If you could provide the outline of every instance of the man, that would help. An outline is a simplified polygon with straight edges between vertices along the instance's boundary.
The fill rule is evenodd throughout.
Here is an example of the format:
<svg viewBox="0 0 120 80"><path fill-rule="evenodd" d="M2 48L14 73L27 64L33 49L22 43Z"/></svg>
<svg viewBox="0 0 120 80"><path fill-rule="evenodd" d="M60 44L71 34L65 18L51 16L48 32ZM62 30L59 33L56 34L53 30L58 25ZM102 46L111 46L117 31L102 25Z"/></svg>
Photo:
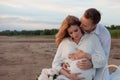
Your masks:
<svg viewBox="0 0 120 80"><path fill-rule="evenodd" d="M81 24L82 22L81 26L82 30L86 32L84 33L96 34L98 37L100 41L104 51L105 52L106 60L107 64L106 62L106 67L108 64L108 60L110 53L111 39L110 33L109 32L105 27L104 25L100 24L99 23L101 19L101 15L99 11L94 8L89 8L91 9L86 10L81 19ZM96 74L94 80L102 80L102 72L104 67L102 68L97 69ZM91 68L92 66L88 61L89 65L82 65L82 67L80 63L78 63L78 65L79 67L84 69L84 68L88 69L86 68ZM105 73L104 77L106 78L103 80L110 80L110 77L108 69ZM94 64L93 67L94 69Z"/></svg>

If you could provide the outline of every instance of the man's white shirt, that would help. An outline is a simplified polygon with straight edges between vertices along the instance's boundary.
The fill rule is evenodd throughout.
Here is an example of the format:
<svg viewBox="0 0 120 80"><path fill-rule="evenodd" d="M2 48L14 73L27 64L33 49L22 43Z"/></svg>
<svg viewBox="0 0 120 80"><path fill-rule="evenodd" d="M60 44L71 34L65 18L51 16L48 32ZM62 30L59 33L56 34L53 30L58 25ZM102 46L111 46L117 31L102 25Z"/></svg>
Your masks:
<svg viewBox="0 0 120 80"><path fill-rule="evenodd" d="M111 37L109 31L108 31L106 27L105 29L105 26L101 24L98 24L95 30L90 33L92 33L96 34L98 37L101 43L103 49L105 53L106 59L106 63L107 61L106 65L107 67L108 63L108 59L110 54L111 42ZM93 79L96 80L102 80L102 75L101 77L103 69L105 67L101 68L98 68L96 74L95 78ZM107 71L106 69L104 77L105 79L103 80L110 80L110 77L108 69Z"/></svg>

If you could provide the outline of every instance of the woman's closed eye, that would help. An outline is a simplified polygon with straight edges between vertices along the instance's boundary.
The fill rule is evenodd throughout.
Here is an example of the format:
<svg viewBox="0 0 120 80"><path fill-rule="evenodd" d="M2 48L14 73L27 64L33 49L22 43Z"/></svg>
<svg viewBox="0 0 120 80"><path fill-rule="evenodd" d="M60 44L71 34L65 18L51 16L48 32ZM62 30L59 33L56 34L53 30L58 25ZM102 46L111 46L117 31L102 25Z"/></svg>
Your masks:
<svg viewBox="0 0 120 80"><path fill-rule="evenodd" d="M75 29L74 32L78 32L78 29Z"/></svg>
<svg viewBox="0 0 120 80"><path fill-rule="evenodd" d="M79 32L78 31L78 29L76 29L72 32L69 32L69 34L73 34L73 32Z"/></svg>
<svg viewBox="0 0 120 80"><path fill-rule="evenodd" d="M74 32L69 32L69 34L72 34Z"/></svg>

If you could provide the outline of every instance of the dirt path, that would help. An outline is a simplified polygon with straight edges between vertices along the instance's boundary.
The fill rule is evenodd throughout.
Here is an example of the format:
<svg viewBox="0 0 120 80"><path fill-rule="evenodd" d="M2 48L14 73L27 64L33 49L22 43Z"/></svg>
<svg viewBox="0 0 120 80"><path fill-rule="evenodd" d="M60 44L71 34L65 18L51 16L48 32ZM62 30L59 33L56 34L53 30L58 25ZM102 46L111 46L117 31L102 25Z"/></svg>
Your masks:
<svg viewBox="0 0 120 80"><path fill-rule="evenodd" d="M51 64L54 57L56 51L56 47L55 44L54 39L45 39L37 37L25 38L12 37L8 37L2 36L4 37L0 37L0 80L35 80L37 76L38 73L40 73L42 68L47 68L51 67ZM111 53L109 61L109 64L113 64L120 65L120 39L113 39L112 42ZM113 71L114 69L110 70Z"/></svg>

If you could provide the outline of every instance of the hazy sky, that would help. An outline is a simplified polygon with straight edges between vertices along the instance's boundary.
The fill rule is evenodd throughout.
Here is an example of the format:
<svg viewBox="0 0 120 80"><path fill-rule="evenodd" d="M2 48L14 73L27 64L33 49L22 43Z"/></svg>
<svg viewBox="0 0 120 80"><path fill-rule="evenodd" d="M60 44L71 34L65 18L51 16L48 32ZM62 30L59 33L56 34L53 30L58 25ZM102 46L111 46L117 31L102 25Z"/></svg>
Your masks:
<svg viewBox="0 0 120 80"><path fill-rule="evenodd" d="M120 25L120 0L0 0L0 31L5 30L24 30L22 29L29 30L44 29L59 28L61 23L62 23L63 19L68 15L74 15L80 18L86 9L90 8L94 8L98 9L101 13L102 14L102 18L101 23L103 23L105 25L112 25L112 24L116 25Z"/></svg>

